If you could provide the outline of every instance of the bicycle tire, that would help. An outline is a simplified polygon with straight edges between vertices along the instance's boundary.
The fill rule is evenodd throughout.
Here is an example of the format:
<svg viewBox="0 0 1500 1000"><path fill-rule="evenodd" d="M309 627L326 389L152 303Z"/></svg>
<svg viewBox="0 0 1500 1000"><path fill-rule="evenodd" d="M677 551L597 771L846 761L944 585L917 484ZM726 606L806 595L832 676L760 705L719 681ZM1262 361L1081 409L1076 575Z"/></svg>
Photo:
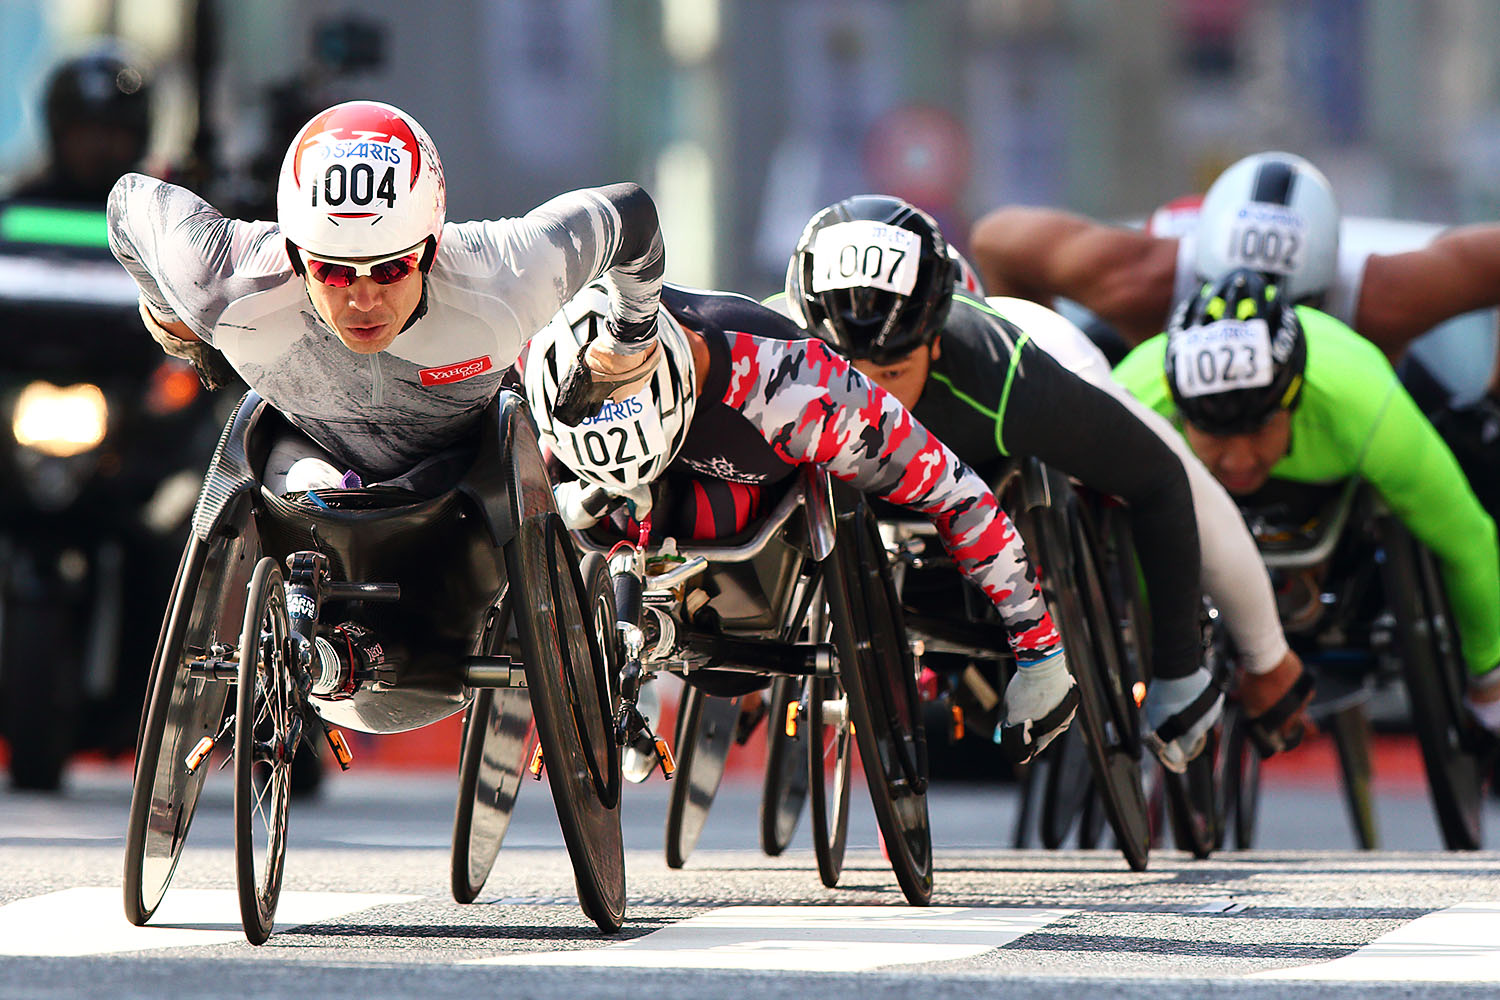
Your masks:
<svg viewBox="0 0 1500 1000"><path fill-rule="evenodd" d="M820 879L828 888L836 887L841 876L847 845L849 804L852 781L852 747L846 693L834 678L810 678L806 724L809 737L806 773L809 792L812 840ZM843 706L835 713L827 712L828 706L843 701Z"/></svg>

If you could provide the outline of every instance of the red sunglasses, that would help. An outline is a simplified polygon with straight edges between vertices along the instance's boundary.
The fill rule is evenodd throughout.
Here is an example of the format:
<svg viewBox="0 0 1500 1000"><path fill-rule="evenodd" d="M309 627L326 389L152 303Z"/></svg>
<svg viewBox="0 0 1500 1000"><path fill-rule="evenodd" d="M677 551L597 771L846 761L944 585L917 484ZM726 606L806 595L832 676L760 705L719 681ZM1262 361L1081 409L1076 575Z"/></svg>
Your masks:
<svg viewBox="0 0 1500 1000"><path fill-rule="evenodd" d="M335 288L345 288L350 286L358 276L370 276L377 284L384 285L392 284L405 278L418 268L423 252L422 248L418 247L380 258L358 262L323 259L303 251L308 273L319 283Z"/></svg>

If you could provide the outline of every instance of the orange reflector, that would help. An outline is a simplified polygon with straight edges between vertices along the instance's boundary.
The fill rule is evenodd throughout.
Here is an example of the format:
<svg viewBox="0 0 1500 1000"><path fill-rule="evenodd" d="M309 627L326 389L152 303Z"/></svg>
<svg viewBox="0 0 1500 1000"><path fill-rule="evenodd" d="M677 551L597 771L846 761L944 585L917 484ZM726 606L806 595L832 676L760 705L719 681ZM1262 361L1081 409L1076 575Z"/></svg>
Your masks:
<svg viewBox="0 0 1500 1000"><path fill-rule="evenodd" d="M792 701L787 706L784 728L785 733L788 738L796 738L798 727L797 721L800 710L800 702Z"/></svg>
<svg viewBox="0 0 1500 1000"><path fill-rule="evenodd" d="M541 745L538 743L532 756L528 769L534 779L540 780L543 767L543 751Z"/></svg>
<svg viewBox="0 0 1500 1000"><path fill-rule="evenodd" d="M655 746L665 778L670 780L675 772L675 762L669 746L661 736L655 736Z"/></svg>
<svg viewBox="0 0 1500 1000"><path fill-rule="evenodd" d="M205 735L196 744L185 759L186 768L189 773L195 772L212 750L215 744L214 738Z"/></svg>
<svg viewBox="0 0 1500 1000"><path fill-rule="evenodd" d="M953 739L956 741L963 739L965 732L965 720L963 708L959 704L955 703L951 705L952 728Z"/></svg>
<svg viewBox="0 0 1500 1000"><path fill-rule="evenodd" d="M1142 705L1146 696L1146 685L1142 682L1138 681L1133 685L1132 692L1133 698L1137 707Z"/></svg>
<svg viewBox="0 0 1500 1000"><path fill-rule="evenodd" d="M352 752L340 731L331 728L326 730L327 740L341 769L347 771L352 763Z"/></svg>

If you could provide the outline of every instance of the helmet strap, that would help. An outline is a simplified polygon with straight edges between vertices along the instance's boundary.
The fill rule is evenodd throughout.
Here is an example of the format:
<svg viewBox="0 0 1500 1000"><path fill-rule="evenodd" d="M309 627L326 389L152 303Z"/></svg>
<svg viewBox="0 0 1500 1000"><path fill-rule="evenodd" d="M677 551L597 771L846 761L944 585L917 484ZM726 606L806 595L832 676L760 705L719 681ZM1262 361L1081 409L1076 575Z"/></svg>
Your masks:
<svg viewBox="0 0 1500 1000"><path fill-rule="evenodd" d="M403 333L424 316L428 310L428 286L426 282L427 274L424 270L419 272L422 280L422 292L418 303L398 334Z"/></svg>
<svg viewBox="0 0 1500 1000"><path fill-rule="evenodd" d="M299 278L303 277L306 269L297 247L289 238L285 240L287 252L293 272Z"/></svg>

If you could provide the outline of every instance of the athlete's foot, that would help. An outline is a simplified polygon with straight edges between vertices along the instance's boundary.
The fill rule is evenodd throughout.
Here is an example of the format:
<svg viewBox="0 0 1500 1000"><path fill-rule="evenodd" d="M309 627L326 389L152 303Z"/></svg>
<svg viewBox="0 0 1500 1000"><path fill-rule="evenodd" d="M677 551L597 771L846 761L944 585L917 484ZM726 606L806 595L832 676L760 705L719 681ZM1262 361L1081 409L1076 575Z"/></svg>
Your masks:
<svg viewBox="0 0 1500 1000"><path fill-rule="evenodd" d="M1059 652L1036 664L1020 667L1005 689L1003 723L995 730L994 739L1013 763L1026 763L1067 728L1076 713L1079 697L1075 681L1067 668L1065 654Z"/></svg>
<svg viewBox="0 0 1500 1000"><path fill-rule="evenodd" d="M1182 678L1167 679L1157 678L1150 683L1144 706L1149 731L1143 739L1167 769L1177 773L1185 771L1189 762L1201 752L1206 744L1208 732L1222 715L1224 695L1206 668L1200 666L1194 673Z"/></svg>

